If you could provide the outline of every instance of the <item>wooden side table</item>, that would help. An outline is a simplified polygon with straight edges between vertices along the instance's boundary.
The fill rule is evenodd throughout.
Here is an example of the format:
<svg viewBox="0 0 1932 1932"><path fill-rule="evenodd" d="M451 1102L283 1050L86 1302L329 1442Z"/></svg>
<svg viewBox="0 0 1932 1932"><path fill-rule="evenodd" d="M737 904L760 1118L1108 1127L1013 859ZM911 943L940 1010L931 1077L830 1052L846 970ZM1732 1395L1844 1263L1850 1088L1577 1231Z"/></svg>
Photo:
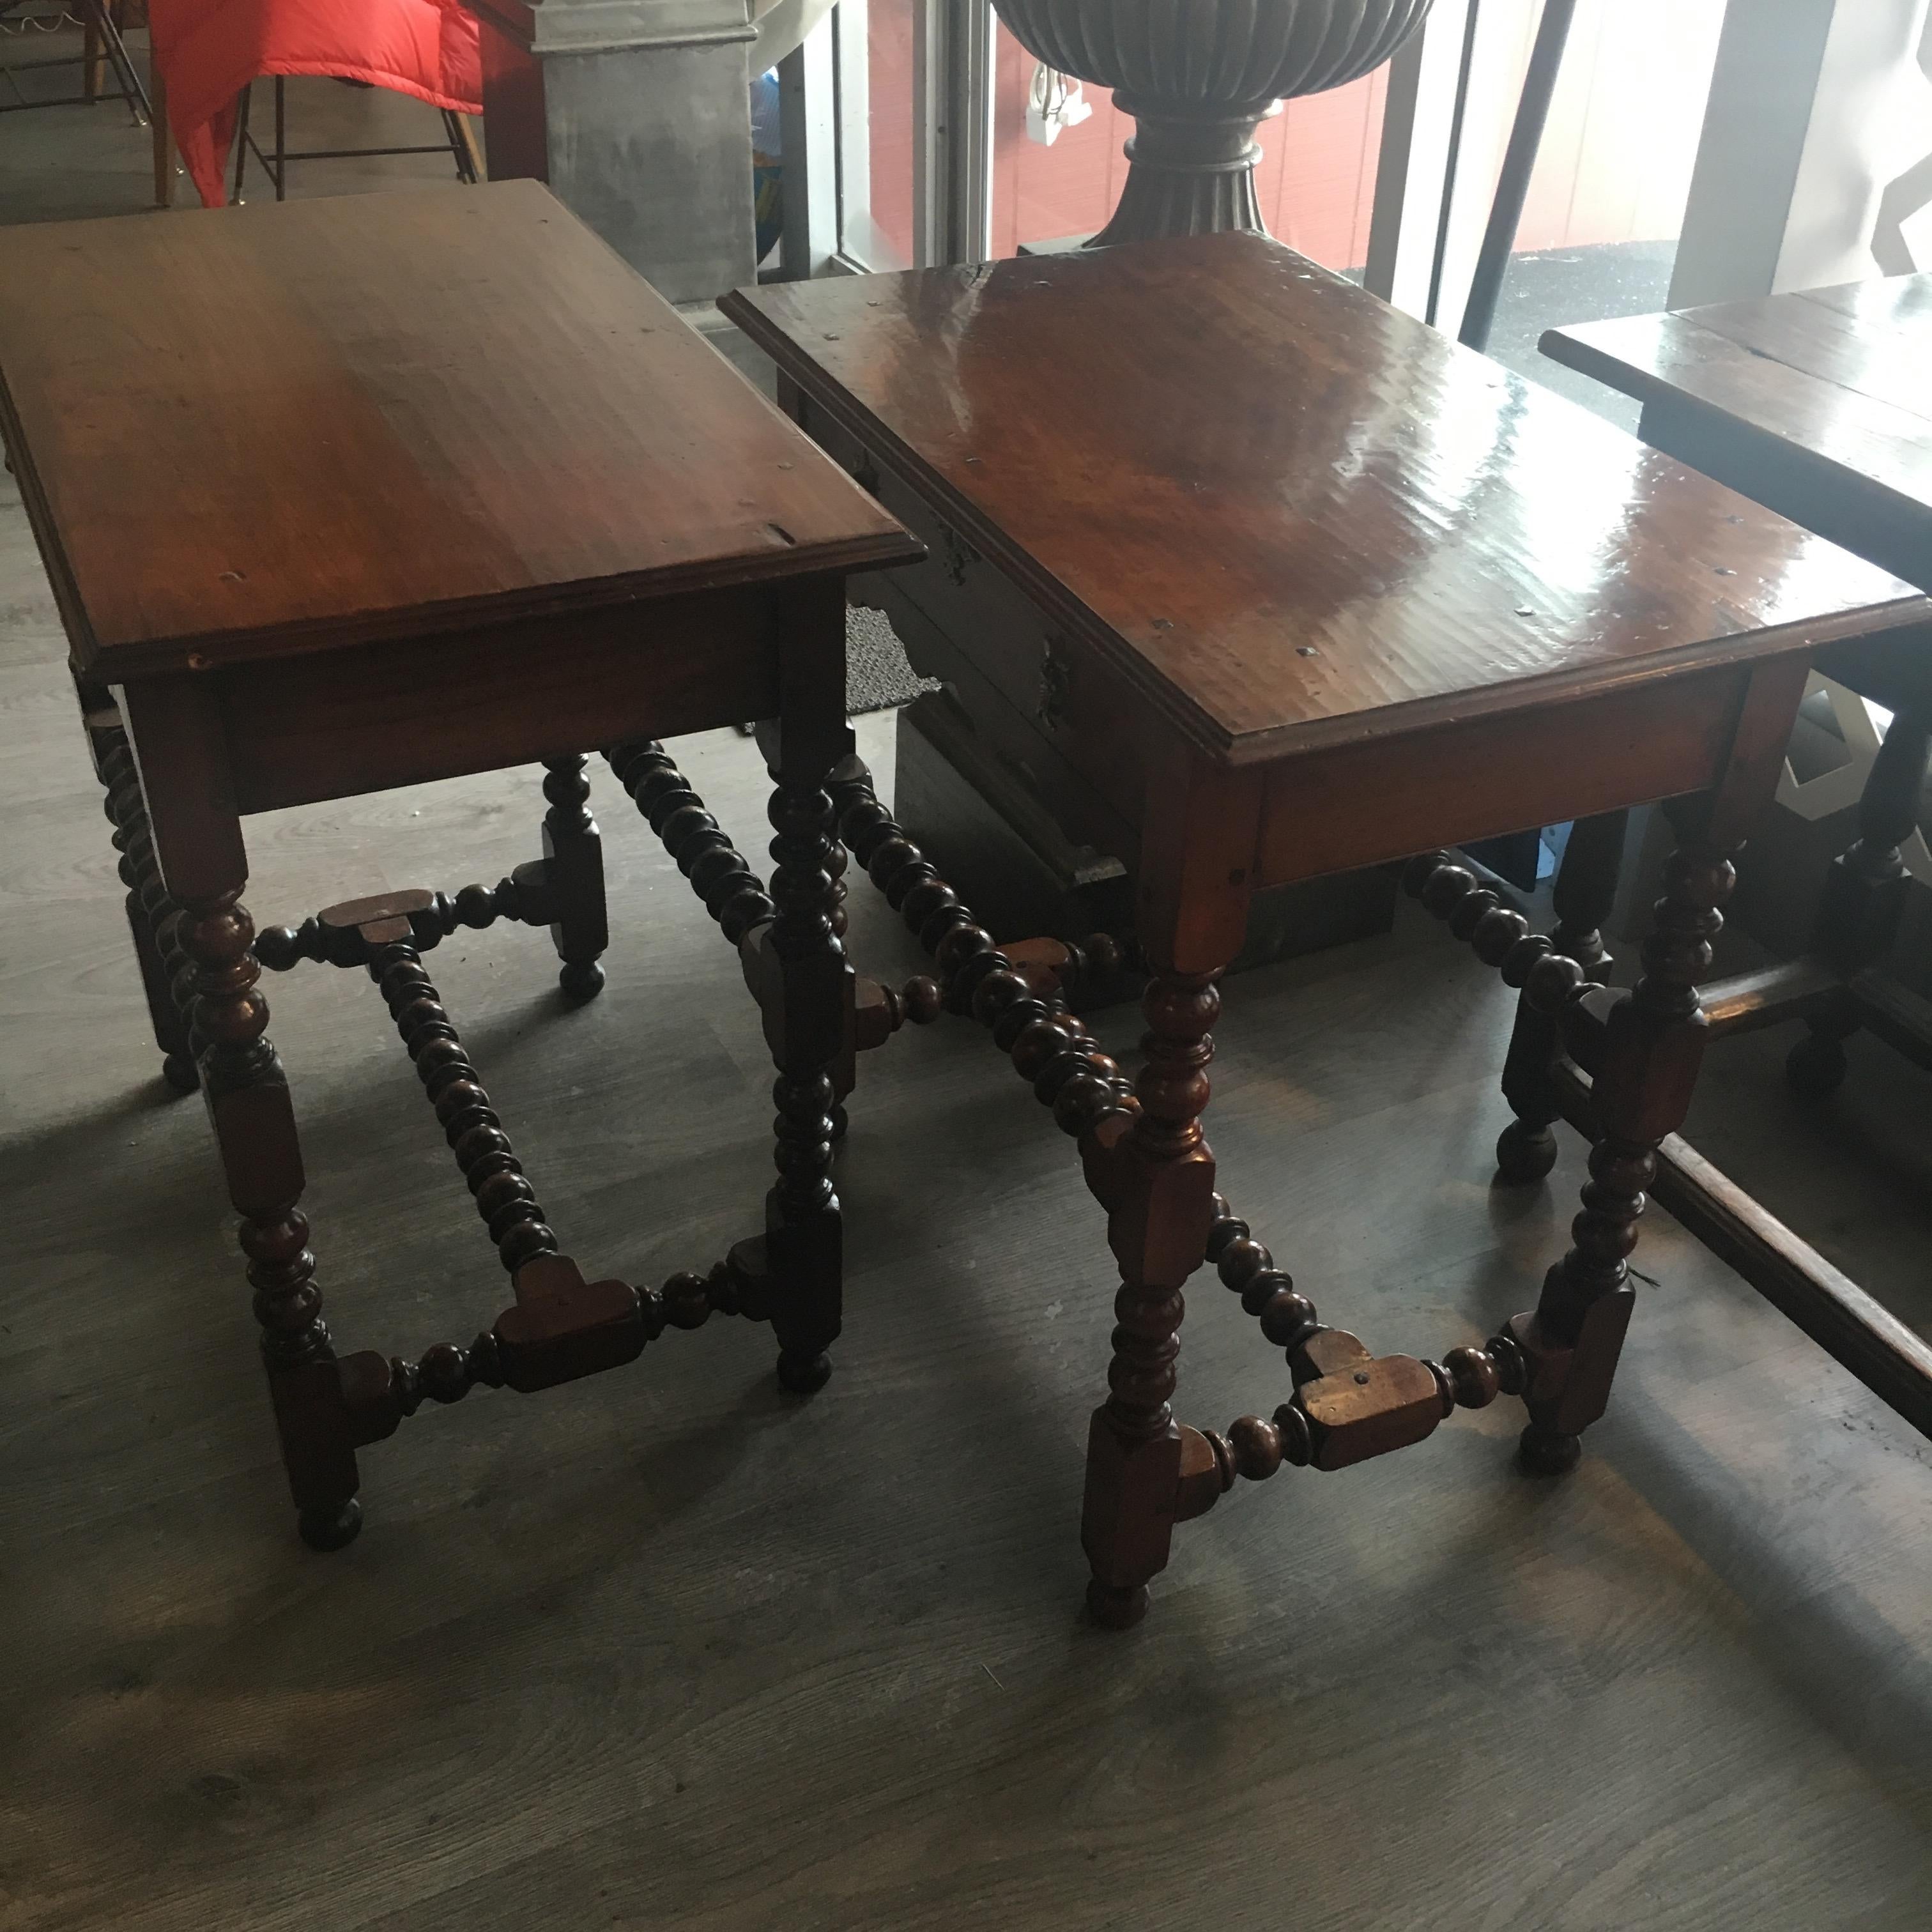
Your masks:
<svg viewBox="0 0 1932 1932"><path fill-rule="evenodd" d="M240 1229L286 1466L307 1540L334 1548L358 1527L357 1449L388 1434L425 1399L452 1402L477 1384L536 1390L631 1360L668 1324L696 1327L717 1309L771 1319L790 1385L815 1387L838 1324L839 1213L830 1174L836 1065L852 1045L856 992L837 933L837 860L825 782L852 746L844 714L844 574L916 556L917 547L540 186L516 182L460 196L404 193L0 232L0 422L62 614L123 861L134 944L170 1076L206 1097ZM587 746L606 746L743 954L778 1069L778 1171L764 1235L713 1270L650 1289L584 1276L551 1228L422 960L446 932L508 916L551 928L567 992L595 993L605 934L599 846L580 774ZM310 958L368 969L380 986L512 1285L514 1303L467 1348L440 1343L414 1360L334 1351L323 1316L288 1082L271 1042L259 968ZM548 766L544 857L499 886L352 901L259 939L244 904L248 814L539 760ZM765 718L777 869L766 891L649 736L709 728Z"/></svg>
<svg viewBox="0 0 1932 1932"><path fill-rule="evenodd" d="M1544 352L1640 400L1646 441L1924 589L1932 583L1932 274L1918 274L1553 330L1542 339ZM1861 799L1858 839L1831 868L1812 946L1804 956L1708 988L1706 1002L1713 1036L1800 1020L1806 1028L1786 1061L1791 1084L1805 1097L1822 1100L1845 1078L1844 1040L1862 1028L1932 1070L1932 1006L1884 971L1911 884L1902 849L1916 830L1932 739L1932 638L1909 631L1844 641L1819 656L1817 670L1894 713ZM1688 1148L1666 1145L1657 1191L1678 1217L1914 1426L1932 1434L1932 1348ZM1537 1023L1526 1019L1513 1054L1520 1073L1510 1094L1522 1123L1501 1148L1506 1174L1547 1171L1547 1122L1575 1106L1576 1094L1535 1066ZM1607 904L1615 887L1613 840L1586 828L1568 889L1583 900Z"/></svg>
<svg viewBox="0 0 1932 1932"><path fill-rule="evenodd" d="M1121 1275L1107 1398L1092 1420L1083 1522L1094 1612L1115 1624L1138 1618L1178 1522L1286 1461L1331 1470L1420 1441L1454 1408L1521 1394L1531 1467L1567 1468L1606 1403L1632 1300L1626 1268L1659 1144L1682 1120L1706 1032L1696 994L1733 877L1728 858L1769 798L1813 656L1838 643L1926 627L1932 608L1906 586L1479 358L1276 244L1234 234L896 276L775 286L728 298L726 311L778 361L801 422L862 466L884 502L928 543L931 572L966 551L991 560L1054 624L1044 644L988 633L980 670L1005 697L1012 724L1079 772L1094 817L1129 822L1136 833L1139 938L1150 964L1144 1068L1131 1088L1056 998L1065 949L997 946L860 784L838 790L847 841L937 954L949 1006L978 1016L1078 1142ZM1238 949L1257 889L1418 854L1425 902L1562 1025L1595 1078L1596 1148L1573 1247L1549 1272L1537 1310L1438 1362L1384 1354L1330 1327L1221 1197L1203 1126L1220 974ZM1682 839L1635 992L1614 996L1592 983L1588 958L1557 950L1435 847L1667 800ZM1186 1282L1207 1258L1289 1362L1292 1397L1220 1433L1179 1425L1172 1410Z"/></svg>

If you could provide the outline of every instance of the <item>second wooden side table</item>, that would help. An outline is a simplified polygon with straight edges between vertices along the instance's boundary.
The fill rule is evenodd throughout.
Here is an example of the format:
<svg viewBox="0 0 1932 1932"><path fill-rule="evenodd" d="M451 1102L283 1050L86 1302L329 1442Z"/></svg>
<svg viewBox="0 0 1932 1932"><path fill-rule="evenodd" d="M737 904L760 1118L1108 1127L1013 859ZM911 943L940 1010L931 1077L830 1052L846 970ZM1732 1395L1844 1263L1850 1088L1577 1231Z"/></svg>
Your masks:
<svg viewBox="0 0 1932 1932"><path fill-rule="evenodd" d="M1131 832L1139 938L1150 964L1144 1068L1130 1088L1058 997L1068 949L997 944L860 783L836 788L847 842L936 955L950 1006L976 1015L1078 1143L1120 1276L1106 1398L1091 1421L1083 1521L1094 1613L1116 1624L1138 1618L1178 1523L1287 1462L1334 1470L1420 1441L1454 1408L1520 1395L1529 1413L1522 1451L1533 1468L1564 1468L1606 1402L1633 1299L1626 1268L1660 1143L1683 1119L1706 1032L1697 994L1733 878L1729 859L1769 800L1812 657L1838 642L1925 627L1932 610L1910 587L1542 392L1266 239L1229 235L909 274L774 286L728 298L725 309L778 362L794 412L928 544L928 572L984 558L1042 614L1042 628L987 631L979 671L1004 697L1016 742L1035 741L1079 776L1064 808ZM1414 854L1426 903L1563 1027L1595 1076L1592 1172L1570 1250L1550 1268L1537 1308L1438 1360L1384 1353L1322 1322L1310 1297L1222 1199L1204 1127L1220 974L1238 949L1257 889ZM1667 800L1681 838L1635 992L1615 996L1435 848L1655 800ZM1208 1261L1288 1363L1288 1398L1222 1431L1187 1427L1173 1413L1185 1283Z"/></svg>

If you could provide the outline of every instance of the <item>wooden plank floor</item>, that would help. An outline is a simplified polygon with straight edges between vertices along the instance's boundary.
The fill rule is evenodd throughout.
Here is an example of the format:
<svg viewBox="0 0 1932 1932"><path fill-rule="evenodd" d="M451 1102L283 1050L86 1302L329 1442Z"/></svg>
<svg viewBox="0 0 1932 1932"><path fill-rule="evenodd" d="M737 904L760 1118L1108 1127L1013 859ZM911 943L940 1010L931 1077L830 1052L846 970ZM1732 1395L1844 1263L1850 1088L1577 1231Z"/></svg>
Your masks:
<svg viewBox="0 0 1932 1932"><path fill-rule="evenodd" d="M294 1540L224 1204L198 1106L162 1093L53 616L8 478L0 486L0 1928L16 1929L723 1928L1440 1928L1442 1932L1924 1927L1932 1797L1932 1483L1926 1446L1659 1215L1646 1225L1640 1314L1615 1405L1574 1478L1541 1486L1512 1472L1513 1404L1454 1418L1419 1450L1329 1478L1289 1471L1184 1529L1148 1624L1122 1638L1078 1620L1080 1445L1105 1359L1112 1273L1066 1144L974 1030L950 1022L869 1058L840 1180L852 1220L848 1324L832 1383L802 1406L774 1391L769 1334L730 1323L666 1339L632 1370L527 1401L486 1390L366 1455L367 1530L348 1552L322 1558ZM1435 1353L1528 1304L1562 1239L1582 1166L1573 1142L1550 1189L1498 1194L1487 1184L1508 995L1408 908L1395 935L1232 986L1211 1121L1229 1192L1334 1319L1388 1348ZM541 933L459 934L435 968L559 1226L585 1263L656 1280L751 1229L766 1173L767 1068L734 964L687 889L601 770L615 936L604 997L566 1012ZM405 1352L472 1334L502 1301L501 1276L367 982L311 967L267 986L305 1124L317 1250L339 1340ZM1846 1094L1810 1116L1785 1099L1771 1035L1726 1047L1700 1102L1694 1137L1922 1327L1932 1317L1932 1114L1923 1077L1861 1041ZM254 908L266 922L382 886L490 880L536 850L536 784L514 773L254 821ZM1222 1291L1204 1280L1186 1334L1180 1413L1212 1426L1282 1397L1286 1371ZM756 839L762 789L748 747L724 736L679 748L728 826ZM907 937L856 879L854 946L872 970L920 964ZM0 178L0 218L53 212L108 182ZM868 722L866 751L890 770L889 726Z"/></svg>

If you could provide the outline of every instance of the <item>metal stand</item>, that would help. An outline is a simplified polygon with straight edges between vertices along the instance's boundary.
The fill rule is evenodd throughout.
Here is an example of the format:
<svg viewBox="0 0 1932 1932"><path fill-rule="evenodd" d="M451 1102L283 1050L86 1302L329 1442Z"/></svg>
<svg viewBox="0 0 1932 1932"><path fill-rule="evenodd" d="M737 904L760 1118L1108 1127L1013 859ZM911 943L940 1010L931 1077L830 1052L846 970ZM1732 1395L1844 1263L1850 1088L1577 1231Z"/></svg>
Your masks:
<svg viewBox="0 0 1932 1932"><path fill-rule="evenodd" d="M1487 348L1502 288L1516 239L1576 10L1576 0L1546 0L1459 335L1461 344L1482 352Z"/></svg>
<svg viewBox="0 0 1932 1932"><path fill-rule="evenodd" d="M464 116L449 109L439 109L445 127L446 140L434 144L334 150L289 151L286 146L285 76L273 76L274 134L272 160L256 140L250 126L252 85L242 89L238 103L232 206L241 204L248 158L251 153L274 186L277 202L286 200L286 168L290 163L312 160L448 153L454 160L458 179L465 184L476 184L482 177L481 159Z"/></svg>

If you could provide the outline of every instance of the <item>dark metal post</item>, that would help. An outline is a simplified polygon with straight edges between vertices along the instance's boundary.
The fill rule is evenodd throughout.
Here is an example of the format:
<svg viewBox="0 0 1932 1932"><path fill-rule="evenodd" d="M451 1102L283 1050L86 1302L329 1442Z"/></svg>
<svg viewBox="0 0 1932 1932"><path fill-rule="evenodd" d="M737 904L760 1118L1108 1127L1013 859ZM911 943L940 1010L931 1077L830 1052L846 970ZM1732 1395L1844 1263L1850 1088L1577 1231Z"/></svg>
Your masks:
<svg viewBox="0 0 1932 1932"><path fill-rule="evenodd" d="M1576 10L1576 0L1546 0L1459 336L1462 344L1481 351L1487 347L1505 273L1511 256Z"/></svg>

